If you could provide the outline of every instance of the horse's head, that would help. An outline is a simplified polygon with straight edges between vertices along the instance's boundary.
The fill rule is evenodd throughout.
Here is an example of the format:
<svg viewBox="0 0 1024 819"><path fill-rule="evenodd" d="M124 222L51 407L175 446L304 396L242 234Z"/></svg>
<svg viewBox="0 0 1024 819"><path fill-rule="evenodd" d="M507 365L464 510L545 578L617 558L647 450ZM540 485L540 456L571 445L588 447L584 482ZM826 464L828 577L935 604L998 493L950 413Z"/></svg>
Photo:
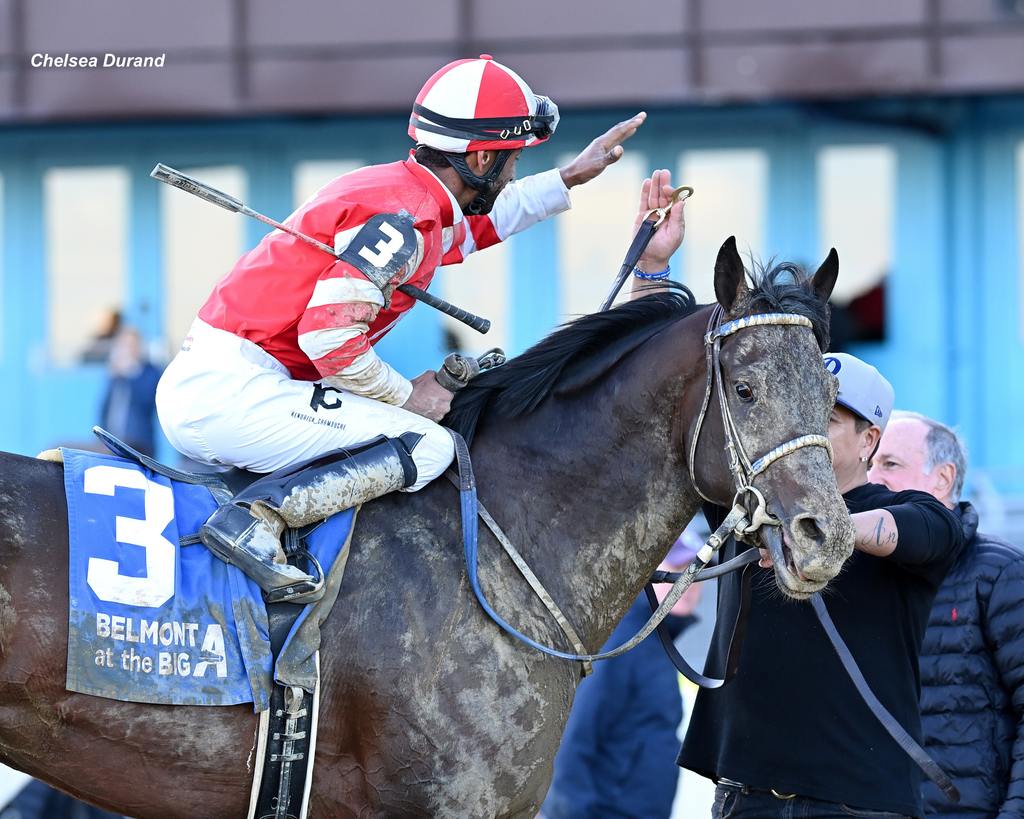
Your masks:
<svg viewBox="0 0 1024 819"><path fill-rule="evenodd" d="M714 502L731 508L735 496L754 515L762 495L770 519L752 537L771 554L778 588L789 597L804 598L823 588L838 572L853 549L853 526L835 481L826 436L829 416L837 394L837 382L822 365L822 353L828 343L828 299L838 275L838 258L834 249L812 278L793 265L782 265L753 277L749 287L734 238L729 238L720 249L715 270L715 291L721 310L716 310L716 328L706 340L710 390L704 410L690 427L687 442L692 475L699 490ZM735 494L745 483L756 490Z"/></svg>

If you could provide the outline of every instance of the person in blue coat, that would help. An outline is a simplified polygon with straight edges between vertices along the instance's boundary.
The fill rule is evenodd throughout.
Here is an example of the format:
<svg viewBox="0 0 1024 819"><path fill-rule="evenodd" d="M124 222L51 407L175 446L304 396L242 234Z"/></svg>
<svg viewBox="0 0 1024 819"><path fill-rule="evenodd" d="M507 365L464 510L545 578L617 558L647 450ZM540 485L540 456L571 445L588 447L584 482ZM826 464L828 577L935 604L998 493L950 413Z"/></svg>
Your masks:
<svg viewBox="0 0 1024 819"><path fill-rule="evenodd" d="M162 371L149 361L146 355L142 338L134 328L124 326L113 339L108 363L109 379L103 396L100 414L100 426L145 454L152 456L157 447L155 393Z"/></svg>
<svg viewBox="0 0 1024 819"><path fill-rule="evenodd" d="M31 780L8 805L0 810L0 819L123 819L118 815L110 813L76 800L71 797L36 780Z"/></svg>
<svg viewBox="0 0 1024 819"><path fill-rule="evenodd" d="M922 727L925 748L953 780L961 795L959 804L950 803L931 782L924 782L925 814L967 819L1024 817L1024 571L1024 550L978 530L978 514L970 503L959 500L968 463L964 446L952 429L923 415L895 412L881 441L870 478L894 490L915 489L929 492L960 517L966 545L938 590L924 637L920 658Z"/></svg>
<svg viewBox="0 0 1024 819"><path fill-rule="evenodd" d="M680 773L674 762L683 710L678 675L654 633L645 640L623 656L596 663L593 675L581 681L554 764L554 776L540 815L541 819L656 819L670 816ZM612 634L602 650L611 649L627 641L642 628L652 613L646 598L642 593ZM693 622L699 587L695 583L674 608L666 621L674 638ZM678 570L693 557L694 551L682 537L663 567Z"/></svg>

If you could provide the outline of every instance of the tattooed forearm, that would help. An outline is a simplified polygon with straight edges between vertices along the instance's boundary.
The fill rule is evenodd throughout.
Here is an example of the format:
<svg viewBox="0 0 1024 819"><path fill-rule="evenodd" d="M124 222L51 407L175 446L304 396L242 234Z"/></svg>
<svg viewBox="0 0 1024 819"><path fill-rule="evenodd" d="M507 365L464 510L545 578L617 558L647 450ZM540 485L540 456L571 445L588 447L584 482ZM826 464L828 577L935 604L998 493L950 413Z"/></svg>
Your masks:
<svg viewBox="0 0 1024 819"><path fill-rule="evenodd" d="M880 518L877 523L874 532L874 546L880 549L886 544L891 544L895 546L897 539L897 532L888 530L885 526L885 521Z"/></svg>
<svg viewBox="0 0 1024 819"><path fill-rule="evenodd" d="M886 510L874 510L872 511L853 514L851 518L856 528L855 547L861 551L878 556L887 556L893 552L897 546L899 533L892 515Z"/></svg>

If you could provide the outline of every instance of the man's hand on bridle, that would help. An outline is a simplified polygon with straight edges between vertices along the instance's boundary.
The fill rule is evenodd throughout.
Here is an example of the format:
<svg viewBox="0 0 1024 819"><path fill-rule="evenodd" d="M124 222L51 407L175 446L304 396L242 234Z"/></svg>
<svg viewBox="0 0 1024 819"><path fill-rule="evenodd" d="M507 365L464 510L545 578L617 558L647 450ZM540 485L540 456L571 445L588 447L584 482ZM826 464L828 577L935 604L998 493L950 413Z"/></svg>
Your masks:
<svg viewBox="0 0 1024 819"><path fill-rule="evenodd" d="M619 123L593 141L574 159L559 171L566 187L570 188L587 182L598 176L605 168L619 160L624 152L622 143L636 132L646 119L646 112L641 112L630 119Z"/></svg>

